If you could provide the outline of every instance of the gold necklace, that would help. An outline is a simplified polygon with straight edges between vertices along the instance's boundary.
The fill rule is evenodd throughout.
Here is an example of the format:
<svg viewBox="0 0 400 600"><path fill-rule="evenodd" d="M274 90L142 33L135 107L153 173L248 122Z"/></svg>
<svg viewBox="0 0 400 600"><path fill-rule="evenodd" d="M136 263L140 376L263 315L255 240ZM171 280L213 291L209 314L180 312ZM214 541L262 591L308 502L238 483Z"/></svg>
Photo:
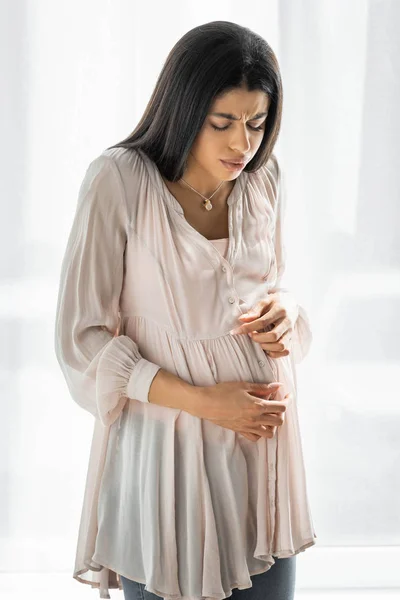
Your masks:
<svg viewBox="0 0 400 600"><path fill-rule="evenodd" d="M181 181L183 181L186 185L203 198L203 204L208 212L209 211L213 208L212 202L211 204L211 199L216 193L220 188L224 182L223 180L221 183L211 196L207 198L195 189L187 182L182 178L181 177Z"/></svg>

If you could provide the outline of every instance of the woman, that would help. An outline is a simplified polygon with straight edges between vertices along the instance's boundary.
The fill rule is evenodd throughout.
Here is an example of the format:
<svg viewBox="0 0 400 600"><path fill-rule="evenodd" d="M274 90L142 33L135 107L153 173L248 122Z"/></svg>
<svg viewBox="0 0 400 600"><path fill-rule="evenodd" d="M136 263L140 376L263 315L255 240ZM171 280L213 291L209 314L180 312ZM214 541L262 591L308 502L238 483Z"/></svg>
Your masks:
<svg viewBox="0 0 400 600"><path fill-rule="evenodd" d="M284 199L281 171L273 151L280 127L282 104L281 78L275 55L263 38L234 23L217 21L196 27L181 38L169 54L143 117L134 132L122 142L103 151L90 163L80 188L77 208L61 270L55 337L57 357L75 402L96 417L73 578L100 588L100 597L109 598L109 588L122 588L126 599L226 598L232 596L289 600L294 594L296 554L316 543L308 502L297 412L295 365L307 354L312 337L306 312L281 283L284 268L283 223Z"/></svg>

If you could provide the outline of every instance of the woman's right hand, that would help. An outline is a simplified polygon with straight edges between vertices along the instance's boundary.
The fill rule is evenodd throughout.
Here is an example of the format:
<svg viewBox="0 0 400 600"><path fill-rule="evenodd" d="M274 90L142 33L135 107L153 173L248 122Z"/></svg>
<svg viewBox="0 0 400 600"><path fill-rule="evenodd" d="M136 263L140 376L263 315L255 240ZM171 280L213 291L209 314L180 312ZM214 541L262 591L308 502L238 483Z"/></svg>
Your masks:
<svg viewBox="0 0 400 600"><path fill-rule="evenodd" d="M199 403L199 417L212 421L225 427L241 433L250 439L255 441L261 437L272 437L277 426L283 425L285 411L291 399L291 393L282 400L275 400L275 396L283 384L279 382L274 382L270 384L238 381L240 382L223 382L207 387L202 388L203 401Z"/></svg>

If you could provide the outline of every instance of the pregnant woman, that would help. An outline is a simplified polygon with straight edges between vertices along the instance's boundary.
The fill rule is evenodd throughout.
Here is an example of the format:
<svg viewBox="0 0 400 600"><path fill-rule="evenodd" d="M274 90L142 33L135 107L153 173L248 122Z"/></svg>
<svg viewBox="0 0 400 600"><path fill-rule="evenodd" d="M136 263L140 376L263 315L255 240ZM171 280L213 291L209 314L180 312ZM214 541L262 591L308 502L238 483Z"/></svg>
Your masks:
<svg viewBox="0 0 400 600"><path fill-rule="evenodd" d="M285 265L283 230L285 199L281 167L273 150L279 134L282 110L282 83L277 59L266 41L250 30L230 22L216 21L192 29L176 43L167 58L141 120L129 137L93 158L85 172L61 270L55 330L55 351L73 400L95 418L73 578L99 589L100 598L110 598L109 589L122 589L126 600L191 599L291 600L294 596L296 555L317 542L308 502L297 407L296 365L307 355L312 337L307 313L282 282Z"/></svg>

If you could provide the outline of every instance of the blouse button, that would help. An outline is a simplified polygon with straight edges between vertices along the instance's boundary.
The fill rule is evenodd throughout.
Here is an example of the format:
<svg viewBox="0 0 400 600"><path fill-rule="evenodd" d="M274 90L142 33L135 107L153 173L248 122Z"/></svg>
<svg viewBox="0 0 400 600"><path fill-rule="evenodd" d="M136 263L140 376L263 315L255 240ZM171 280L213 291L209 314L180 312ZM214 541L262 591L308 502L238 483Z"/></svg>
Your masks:
<svg viewBox="0 0 400 600"><path fill-rule="evenodd" d="M224 266L222 266L222 271L225 272L227 271L227 268Z"/></svg>
<svg viewBox="0 0 400 600"><path fill-rule="evenodd" d="M261 360L258 362L258 363L260 367L261 367L265 366L265 362Z"/></svg>
<svg viewBox="0 0 400 600"><path fill-rule="evenodd" d="M233 304L235 301L236 300L232 297L229 297L229 303Z"/></svg>

